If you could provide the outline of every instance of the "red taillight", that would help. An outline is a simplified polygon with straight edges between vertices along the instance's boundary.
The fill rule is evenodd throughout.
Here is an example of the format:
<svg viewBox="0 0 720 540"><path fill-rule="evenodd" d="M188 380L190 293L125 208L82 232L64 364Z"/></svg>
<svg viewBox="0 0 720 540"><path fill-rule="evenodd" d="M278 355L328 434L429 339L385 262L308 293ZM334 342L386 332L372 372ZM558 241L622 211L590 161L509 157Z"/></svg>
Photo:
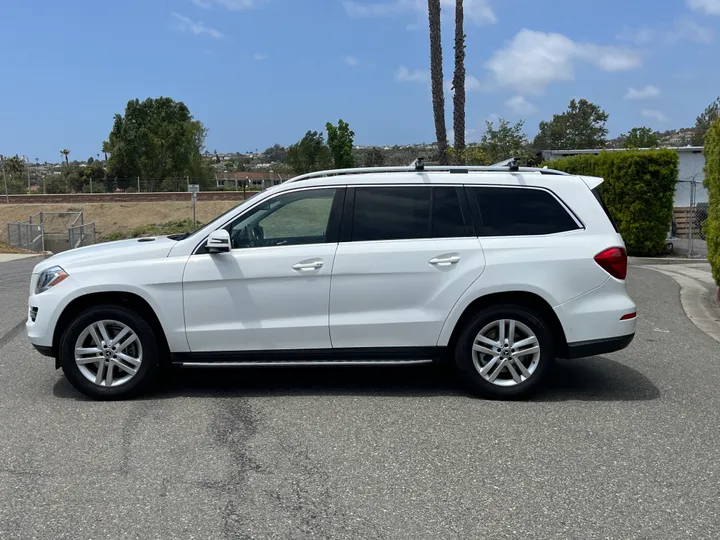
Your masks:
<svg viewBox="0 0 720 540"><path fill-rule="evenodd" d="M629 320L633 319L637 317L637 312L633 312L624 315L619 319L622 320Z"/></svg>
<svg viewBox="0 0 720 540"><path fill-rule="evenodd" d="M627 255L624 248L616 247L606 249L606 250L596 255L594 259L600 266L612 276L620 280L624 280L627 275Z"/></svg>

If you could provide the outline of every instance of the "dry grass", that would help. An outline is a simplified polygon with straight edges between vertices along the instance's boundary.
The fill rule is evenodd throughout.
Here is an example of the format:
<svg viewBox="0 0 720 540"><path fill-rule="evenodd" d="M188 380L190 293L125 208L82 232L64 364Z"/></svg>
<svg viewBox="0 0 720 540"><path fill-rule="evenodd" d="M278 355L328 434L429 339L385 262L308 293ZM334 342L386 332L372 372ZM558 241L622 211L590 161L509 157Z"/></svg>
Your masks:
<svg viewBox="0 0 720 540"><path fill-rule="evenodd" d="M2 241L0 241L0 254L27 254L31 253L31 252L13 247Z"/></svg>
<svg viewBox="0 0 720 540"><path fill-rule="evenodd" d="M139 203L89 203L81 205L53 204L42 205L26 204L0 204L0 241L7 241L7 223L27 220L29 216L41 212L62 212L83 210L85 223L95 222L98 239L111 234L130 230L144 225L157 224L183 219L192 220L192 206L190 202L141 202ZM196 212L197 220L204 223L237 205L239 201L208 201L197 203Z"/></svg>

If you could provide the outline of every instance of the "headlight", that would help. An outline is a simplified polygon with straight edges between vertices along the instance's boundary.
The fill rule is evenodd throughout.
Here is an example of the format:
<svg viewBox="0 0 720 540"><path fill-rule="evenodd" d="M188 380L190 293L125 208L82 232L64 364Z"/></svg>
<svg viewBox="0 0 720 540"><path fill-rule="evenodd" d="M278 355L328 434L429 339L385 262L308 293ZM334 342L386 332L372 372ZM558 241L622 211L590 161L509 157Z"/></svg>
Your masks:
<svg viewBox="0 0 720 540"><path fill-rule="evenodd" d="M68 274L59 266L54 266L43 271L39 277L36 286L35 294L39 294L57 285L67 278Z"/></svg>

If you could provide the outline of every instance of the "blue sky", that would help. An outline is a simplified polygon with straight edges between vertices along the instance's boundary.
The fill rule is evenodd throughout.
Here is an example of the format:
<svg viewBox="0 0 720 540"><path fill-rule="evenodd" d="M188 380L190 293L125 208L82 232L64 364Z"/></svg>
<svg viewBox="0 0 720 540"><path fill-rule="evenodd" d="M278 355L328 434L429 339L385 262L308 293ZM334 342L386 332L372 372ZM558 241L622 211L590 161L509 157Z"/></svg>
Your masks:
<svg viewBox="0 0 720 540"><path fill-rule="evenodd" d="M165 96L184 101L209 130L206 146L211 151L247 151L296 142L308 129L323 130L325 122L344 118L355 131L357 144L398 144L434 141L428 74L427 1L423 0L69 0L6 0L0 19L0 153L58 162L60 148L70 148L71 158L85 159L98 153L111 128L114 113L122 112L128 99ZM720 0L465 0L467 44L467 123L469 140L480 139L486 118L526 119L526 130L532 138L539 122L565 109L570 99L584 97L603 106L610 113L609 128L611 137L643 124L658 130L691 126L704 107L720 94L720 70L716 67L720 49ZM453 0L441 0L447 12L443 23L446 80L452 77ZM448 121L452 121L451 96L446 94Z"/></svg>

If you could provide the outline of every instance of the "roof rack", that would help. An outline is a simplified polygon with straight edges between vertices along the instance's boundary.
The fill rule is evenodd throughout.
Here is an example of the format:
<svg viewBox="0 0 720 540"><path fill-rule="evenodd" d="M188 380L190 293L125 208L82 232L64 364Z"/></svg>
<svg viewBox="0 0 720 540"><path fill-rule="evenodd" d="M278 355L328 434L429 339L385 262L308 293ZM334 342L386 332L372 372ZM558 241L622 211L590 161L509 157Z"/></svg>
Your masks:
<svg viewBox="0 0 720 540"><path fill-rule="evenodd" d="M472 172L536 172L541 174L554 175L569 175L565 172L547 168L523 167L518 167L515 162L505 166L425 166L421 157L409 166L383 167L367 167L359 168L337 169L313 172L297 176L286 181L283 183L290 183L309 179L333 176L341 176L354 174L377 173L416 172L420 174L431 172L467 173Z"/></svg>

